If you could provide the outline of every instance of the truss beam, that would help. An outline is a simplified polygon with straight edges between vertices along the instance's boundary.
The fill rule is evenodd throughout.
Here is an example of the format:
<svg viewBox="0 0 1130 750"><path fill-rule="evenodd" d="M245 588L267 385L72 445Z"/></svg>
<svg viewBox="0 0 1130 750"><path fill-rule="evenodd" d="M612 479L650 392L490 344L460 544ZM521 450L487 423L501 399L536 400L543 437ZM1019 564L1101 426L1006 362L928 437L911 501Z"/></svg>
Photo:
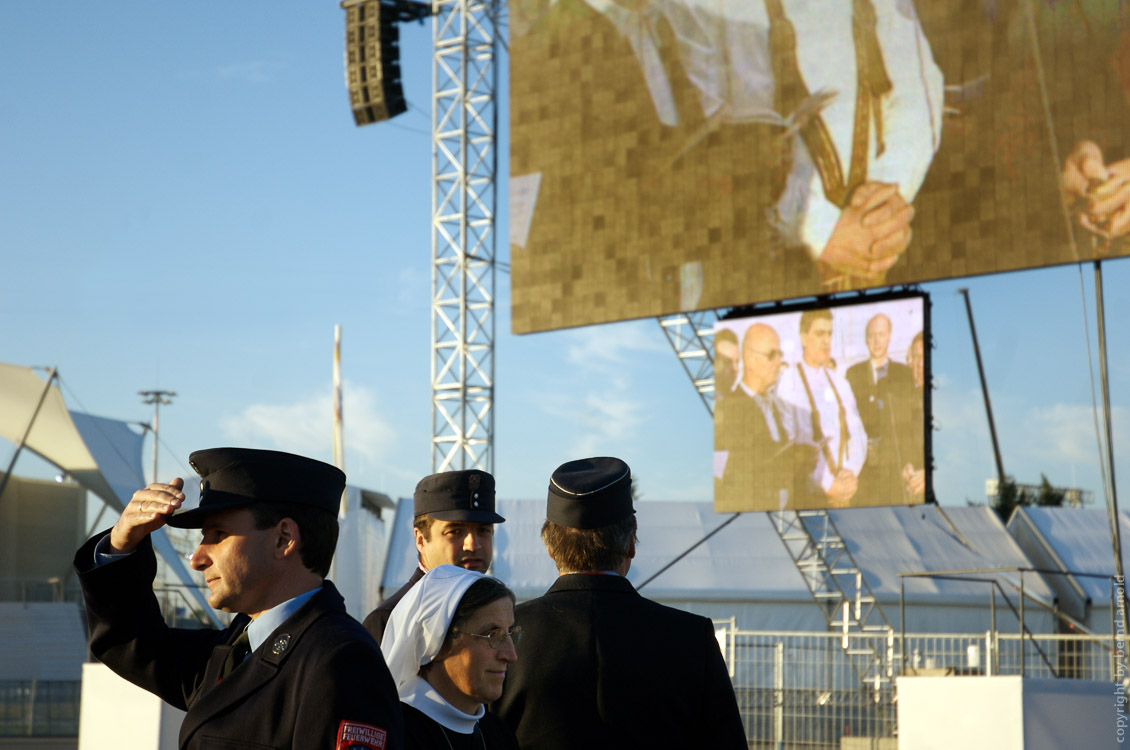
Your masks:
<svg viewBox="0 0 1130 750"><path fill-rule="evenodd" d="M432 471L474 468L493 472L493 441L496 172L497 168L497 117L496 94L498 86L496 19L499 0L433 0L433 57L432 319Z"/></svg>

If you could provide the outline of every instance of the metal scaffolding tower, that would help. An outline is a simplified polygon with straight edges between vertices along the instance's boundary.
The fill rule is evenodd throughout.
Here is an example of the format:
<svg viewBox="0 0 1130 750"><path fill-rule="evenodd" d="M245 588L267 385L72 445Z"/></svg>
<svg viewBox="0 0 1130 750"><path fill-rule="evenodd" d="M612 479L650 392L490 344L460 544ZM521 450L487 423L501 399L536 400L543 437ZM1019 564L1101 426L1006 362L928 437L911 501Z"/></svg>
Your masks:
<svg viewBox="0 0 1130 750"><path fill-rule="evenodd" d="M493 471L493 440L496 171L497 167L497 10L502 0L433 0L433 57L432 328L432 472L473 468Z"/></svg>

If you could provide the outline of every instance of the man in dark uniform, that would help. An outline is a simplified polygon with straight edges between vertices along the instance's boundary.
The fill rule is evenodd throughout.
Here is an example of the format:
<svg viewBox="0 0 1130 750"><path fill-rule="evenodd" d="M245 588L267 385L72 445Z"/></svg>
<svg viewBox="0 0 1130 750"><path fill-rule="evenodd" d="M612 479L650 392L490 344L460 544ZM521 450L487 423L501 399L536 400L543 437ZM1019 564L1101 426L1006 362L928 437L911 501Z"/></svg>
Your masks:
<svg viewBox="0 0 1130 750"><path fill-rule="evenodd" d="M513 728L522 750L616 749L672 747L746 750L747 744L733 689L710 619L661 605L640 596L626 577L635 553L636 521L632 505L630 469L617 458L591 458L566 463L553 472L542 538L561 575L545 595L517 606L514 617L524 632L519 661L510 666L502 697L492 708Z"/></svg>
<svg viewBox="0 0 1130 750"><path fill-rule="evenodd" d="M403 723L394 684L376 643L346 611L341 595L325 577L338 539L337 511L346 476L333 466L292 454L253 449L221 448L194 452L189 462L202 478L199 508L182 511L184 480L151 484L135 493L112 529L91 539L77 552L74 563L86 598L92 654L119 675L186 712L178 743L183 750L238 746L303 750L311 748L402 749ZM203 573L212 607L238 615L225 631L167 628L151 588L156 568L150 533L166 524L179 528L200 528L203 538L190 560L193 568Z"/></svg>
<svg viewBox="0 0 1130 750"><path fill-rule="evenodd" d="M479 470L461 470L432 474L419 481L414 493L414 532L419 564L406 584L380 603L364 620L364 625L379 644L393 608L427 571L439 565L449 564L484 573L490 566L493 550L494 524L505 522L504 518L495 512L495 482L492 474Z"/></svg>

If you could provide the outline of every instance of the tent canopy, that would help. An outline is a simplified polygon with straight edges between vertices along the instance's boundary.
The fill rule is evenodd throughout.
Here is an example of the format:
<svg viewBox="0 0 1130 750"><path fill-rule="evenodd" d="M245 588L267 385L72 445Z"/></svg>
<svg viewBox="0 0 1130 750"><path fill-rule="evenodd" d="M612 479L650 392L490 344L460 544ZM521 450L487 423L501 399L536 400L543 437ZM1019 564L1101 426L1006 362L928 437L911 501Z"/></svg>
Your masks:
<svg viewBox="0 0 1130 750"><path fill-rule="evenodd" d="M766 513L745 513L646 584L642 592L650 598L721 619L736 616L740 627L755 629L825 629L824 619ZM829 513L893 625L898 628L899 573L943 570L1029 567L1033 566L991 510L984 508L946 508L924 506L840 510ZM638 587L731 517L714 513L710 502L647 501L637 504L640 543L628 577ZM508 521L496 526L492 574L505 581L522 601L542 594L558 575L540 540L545 501L501 500L496 508ZM907 585L907 601L918 608L921 627L954 632L984 631L989 620L990 586L980 582L923 578ZM383 583L383 594L388 597L408 579L416 565L411 498L399 501ZM1055 595L1037 574L1025 575L1025 591L1051 605ZM1015 605L1017 596L1013 572L981 575L998 581ZM1046 631L1054 627L1051 616L1030 607L1030 628ZM998 610L1004 607L998 593Z"/></svg>
<svg viewBox="0 0 1130 750"><path fill-rule="evenodd" d="M143 435L137 433L125 422L68 410L58 386L53 381L45 382L32 368L0 363L0 436L25 447L60 469L115 510L123 510L134 491L146 485L141 460ZM221 624L162 528L150 536L155 548L216 626Z"/></svg>
<svg viewBox="0 0 1130 750"><path fill-rule="evenodd" d="M1104 508L1020 507L1010 519L1008 528L1037 567L1084 575L1046 575L1047 582L1059 593L1061 602L1068 612L1098 632L1110 632L1111 581L1115 574L1114 556L1109 517ZM1130 515L1123 511L1119 513L1120 532L1123 542L1123 569L1130 568L1130 560L1125 545L1130 543Z"/></svg>

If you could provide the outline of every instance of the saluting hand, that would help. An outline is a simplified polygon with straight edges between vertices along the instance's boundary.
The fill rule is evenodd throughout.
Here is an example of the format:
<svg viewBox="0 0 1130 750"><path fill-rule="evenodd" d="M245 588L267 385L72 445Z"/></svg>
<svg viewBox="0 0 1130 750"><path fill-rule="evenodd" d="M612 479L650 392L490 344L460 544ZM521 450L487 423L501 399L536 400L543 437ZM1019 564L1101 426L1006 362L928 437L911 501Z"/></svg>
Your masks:
<svg viewBox="0 0 1130 750"><path fill-rule="evenodd" d="M123 553L132 552L147 535L164 525L172 513L180 507L185 498L183 491L184 481L175 477L169 484L153 483L142 489L135 492L110 533L110 545L114 553Z"/></svg>

